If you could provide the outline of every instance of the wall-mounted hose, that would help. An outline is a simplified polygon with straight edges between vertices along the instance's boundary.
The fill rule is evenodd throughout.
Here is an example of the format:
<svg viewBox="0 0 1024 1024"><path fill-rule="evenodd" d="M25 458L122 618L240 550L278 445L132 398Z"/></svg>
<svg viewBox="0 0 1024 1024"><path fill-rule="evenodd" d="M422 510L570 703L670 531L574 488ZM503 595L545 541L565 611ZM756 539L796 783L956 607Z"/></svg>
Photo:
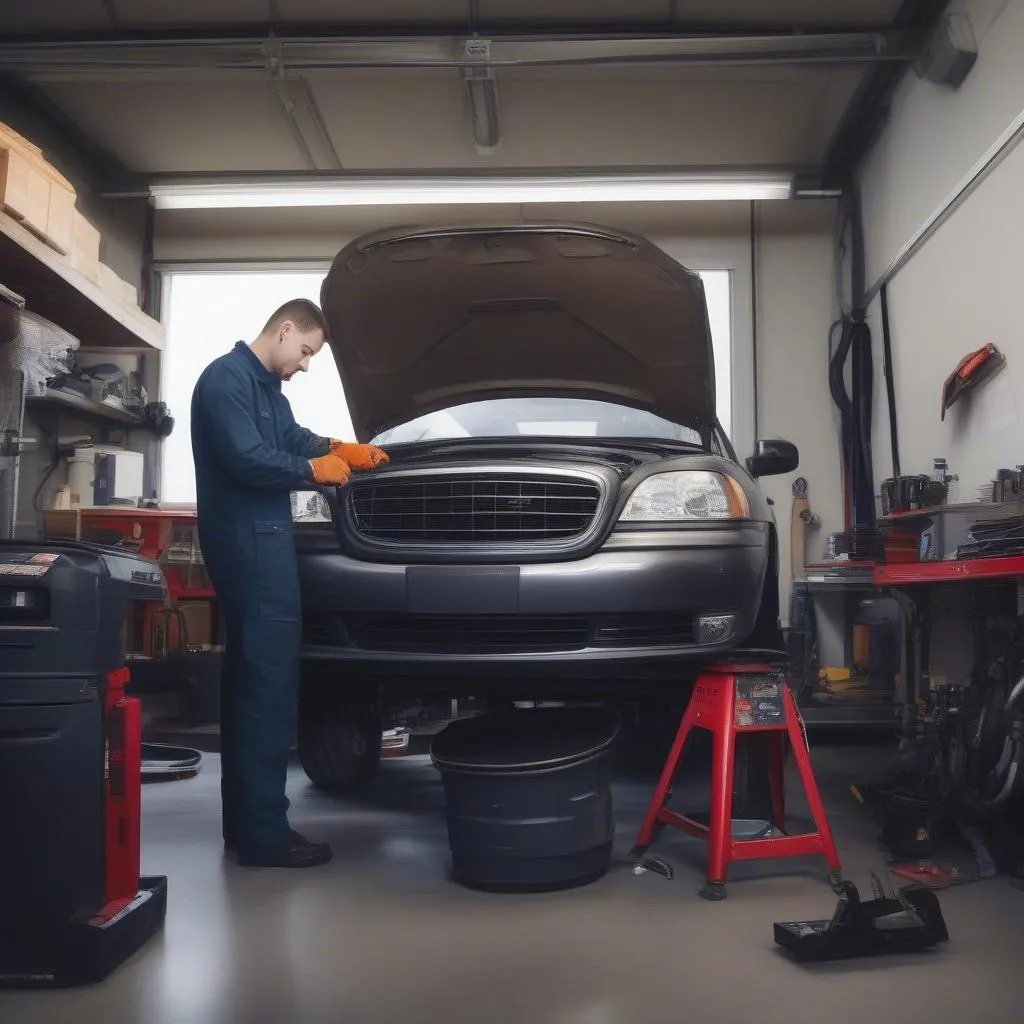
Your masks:
<svg viewBox="0 0 1024 1024"><path fill-rule="evenodd" d="M844 196L837 242L837 292L842 287L840 270L844 253L849 252L851 300L848 304L837 294L840 313L830 335L829 389L839 412L840 441L847 517L846 526L851 536L851 554L858 555L860 540L875 530L874 474L871 437L874 372L871 348L871 333L866 320L865 297L865 255L860 203L856 192L852 189ZM847 367L849 363L849 389L847 385ZM844 240L849 235L848 251ZM838 343L834 340L838 329Z"/></svg>

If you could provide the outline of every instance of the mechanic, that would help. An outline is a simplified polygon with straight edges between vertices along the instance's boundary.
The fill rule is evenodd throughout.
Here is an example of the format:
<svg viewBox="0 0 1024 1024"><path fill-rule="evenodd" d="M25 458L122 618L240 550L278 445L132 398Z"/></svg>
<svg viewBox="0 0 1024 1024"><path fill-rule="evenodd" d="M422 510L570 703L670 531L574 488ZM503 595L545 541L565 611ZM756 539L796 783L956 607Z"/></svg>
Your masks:
<svg viewBox="0 0 1024 1024"><path fill-rule="evenodd" d="M224 616L226 634L221 693L222 824L225 849L237 851L239 863L248 866L313 867L331 860L330 845L306 840L288 826L287 769L296 716L301 633L300 590L291 519L291 491L348 483L352 469L369 470L388 460L380 448L321 437L297 425L280 385L307 367L324 345L328 331L323 313L315 303L298 298L281 305L252 344L241 342L209 365L198 380L192 398L191 431L197 486L197 520L201 549Z"/></svg>

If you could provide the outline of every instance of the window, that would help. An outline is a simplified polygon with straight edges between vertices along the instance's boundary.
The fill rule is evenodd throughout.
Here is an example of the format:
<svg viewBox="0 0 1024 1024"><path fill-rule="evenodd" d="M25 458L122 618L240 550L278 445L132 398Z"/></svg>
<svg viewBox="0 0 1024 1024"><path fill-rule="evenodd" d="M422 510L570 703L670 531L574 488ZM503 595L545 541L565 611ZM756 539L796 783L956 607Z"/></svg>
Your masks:
<svg viewBox="0 0 1024 1024"><path fill-rule="evenodd" d="M382 446L440 439L514 437L583 437L638 438L679 441L700 446L701 438L697 431L671 423L649 413L608 402L581 399L540 397L533 398L494 399L464 404L423 416L387 431L373 441Z"/></svg>
<svg viewBox="0 0 1024 1024"><path fill-rule="evenodd" d="M726 270L698 271L704 285L714 352L716 380L716 407L719 420L726 435L731 438L733 434L732 399L733 390L732 287L732 273Z"/></svg>
<svg viewBox="0 0 1024 1024"><path fill-rule="evenodd" d="M286 300L303 296L319 303L320 287L327 270L321 272L254 271L241 273L187 272L175 273L165 276L165 319L167 335L162 368L161 395L175 420L175 429L163 445L161 498L164 503L191 504L196 500L190 429L190 404L195 382L205 367L239 340L250 341L256 337L273 311ZM283 386L298 423L318 433L351 440L353 431L337 369L327 349L313 361L310 373L302 374ZM719 418L727 434L732 434L732 274L726 270L699 271L705 286L716 365L716 387Z"/></svg>
<svg viewBox="0 0 1024 1024"><path fill-rule="evenodd" d="M165 279L167 336L162 371L161 394L175 420L175 430L163 444L161 497L164 502L188 504L195 502L195 485L190 432L190 404L195 383L205 367L239 340L252 341L275 309L290 298L308 298L318 303L324 273L174 273ZM311 363L311 372L299 375L283 386L298 422L315 432L351 440L352 427L337 370L328 348Z"/></svg>

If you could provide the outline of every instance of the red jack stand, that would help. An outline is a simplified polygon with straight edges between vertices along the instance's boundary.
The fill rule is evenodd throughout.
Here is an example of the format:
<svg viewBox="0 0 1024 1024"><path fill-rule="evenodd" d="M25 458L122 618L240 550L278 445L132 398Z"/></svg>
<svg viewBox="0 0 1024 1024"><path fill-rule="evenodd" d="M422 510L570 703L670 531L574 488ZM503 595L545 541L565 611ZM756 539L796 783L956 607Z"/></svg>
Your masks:
<svg viewBox="0 0 1024 1024"><path fill-rule="evenodd" d="M709 900L725 900L727 869L731 861L822 854L827 862L832 888L838 892L842 882L840 863L810 765L806 736L790 689L780 672L764 665L713 666L699 672L694 690L632 851L637 860L636 871L654 870L672 879L672 868L658 858L643 856L666 824L709 842L707 883L699 894ZM770 772L774 829L783 835L773 838L738 840L732 839L732 799L735 741L737 733L770 732L771 753ZM692 728L703 728L713 735L713 759L710 825L706 826L666 808L686 738ZM791 836L785 834L784 780L785 742L788 736L816 829L813 833Z"/></svg>

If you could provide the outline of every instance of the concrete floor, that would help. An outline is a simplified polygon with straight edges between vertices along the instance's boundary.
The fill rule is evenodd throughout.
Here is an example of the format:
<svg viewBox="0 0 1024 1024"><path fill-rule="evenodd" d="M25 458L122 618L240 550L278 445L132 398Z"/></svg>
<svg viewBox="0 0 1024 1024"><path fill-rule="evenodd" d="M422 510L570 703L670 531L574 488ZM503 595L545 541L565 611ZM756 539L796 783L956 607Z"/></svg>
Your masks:
<svg viewBox="0 0 1024 1024"><path fill-rule="evenodd" d="M1024 895L1004 877L951 889L940 895L952 940L942 951L899 958L802 967L786 960L772 942L772 921L829 916L835 904L821 862L798 860L735 867L727 901L716 905L699 899L703 845L667 832L657 847L677 866L675 880L631 874L628 851L654 780L634 776L616 782L617 858L606 878L576 892L500 897L466 891L447 880L447 846L440 779L424 757L385 763L372 801L338 801L313 791L297 767L292 775L293 824L307 835L332 841L336 860L325 868L302 872L240 869L220 852L217 755L207 755L199 778L144 787L143 870L169 875L169 908L165 931L101 986L68 992L0 993L2 1024L103 1021L107 1024L304 1024L308 1022L491 1024L738 1024L743 1021L902 1024L911 1017L937 1024L983 1019L989 1024L1020 1021L1024 946ZM816 767L847 876L866 889L868 869L883 864L872 827L844 787L887 757L883 747L816 748Z"/></svg>

